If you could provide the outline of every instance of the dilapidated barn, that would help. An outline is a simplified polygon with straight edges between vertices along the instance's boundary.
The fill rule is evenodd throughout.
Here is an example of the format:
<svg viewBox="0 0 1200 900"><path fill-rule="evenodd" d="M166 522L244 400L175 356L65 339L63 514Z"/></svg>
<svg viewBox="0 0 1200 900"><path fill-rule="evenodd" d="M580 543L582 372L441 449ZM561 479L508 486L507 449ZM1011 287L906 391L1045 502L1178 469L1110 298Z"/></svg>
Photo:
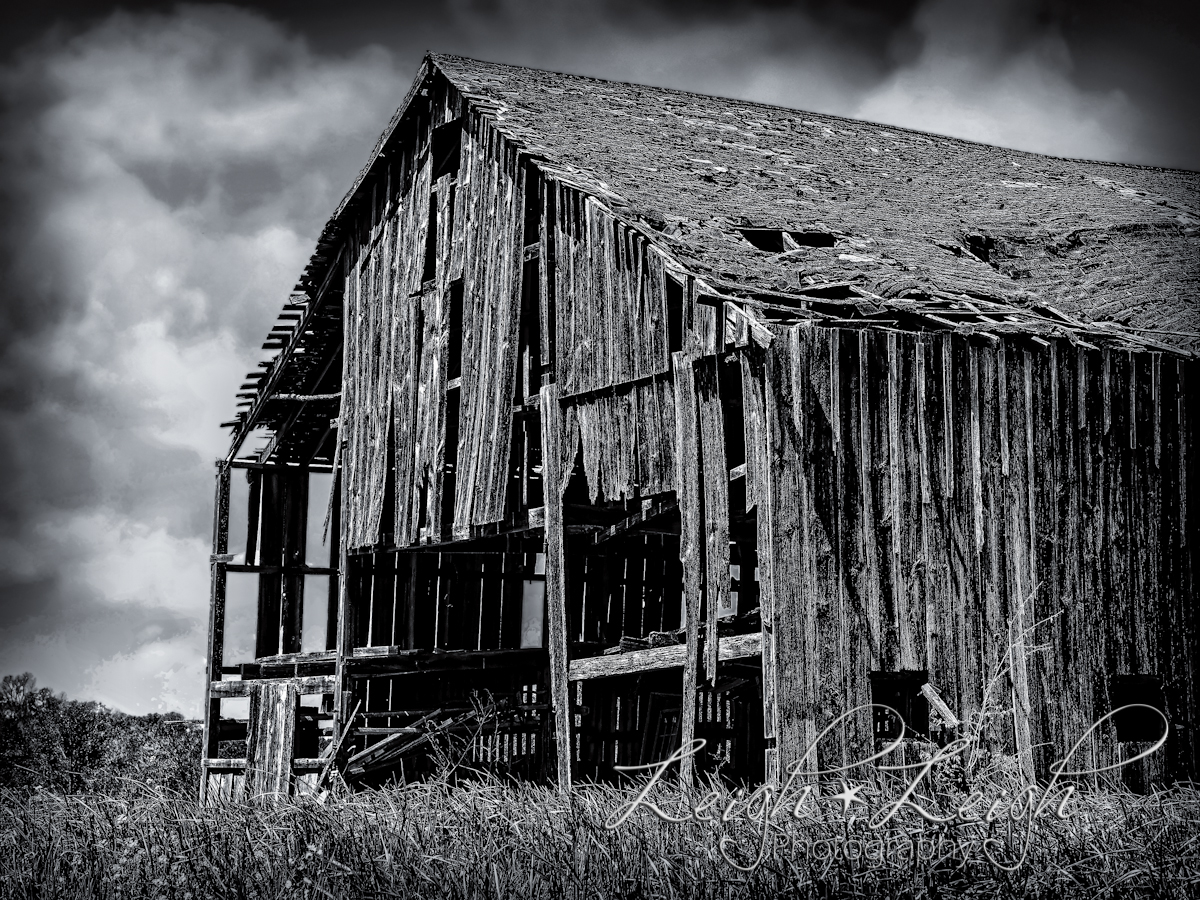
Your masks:
<svg viewBox="0 0 1200 900"><path fill-rule="evenodd" d="M453 751L473 768L561 783L615 777L614 766L658 761L695 736L707 744L683 769L749 783L780 777L835 717L875 702L895 707L910 733L932 740L971 730L1037 778L1099 718L1133 700L1159 708L1170 722L1168 746L1125 776L1144 780L1196 774L1197 609L1200 178L1196 173L1058 159L796 110L432 55L331 220L244 387L228 456L218 462L203 785L209 796L310 789L334 765L354 784L423 777ZM848 762L896 733L897 719L863 708L833 731L804 765ZM1116 764L1159 736L1156 716L1109 718L1079 752L1093 766Z"/></svg>

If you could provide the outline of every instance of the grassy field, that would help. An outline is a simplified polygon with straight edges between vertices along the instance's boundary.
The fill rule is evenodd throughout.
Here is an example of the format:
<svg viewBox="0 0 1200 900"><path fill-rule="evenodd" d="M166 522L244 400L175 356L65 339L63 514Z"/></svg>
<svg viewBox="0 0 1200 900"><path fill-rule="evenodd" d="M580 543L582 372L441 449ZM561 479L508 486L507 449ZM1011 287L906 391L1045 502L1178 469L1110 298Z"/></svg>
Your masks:
<svg viewBox="0 0 1200 900"><path fill-rule="evenodd" d="M901 796L902 786L869 785L860 792L865 804L827 796L841 785L826 786L821 800L810 795L795 815L793 796L764 829L761 797L747 808L724 788L708 803L715 822L667 823L642 806L615 828L605 827L638 795L636 782L625 788L582 786L568 797L546 788L483 780L456 787L440 782L341 796L202 808L194 801L134 790L124 797L37 795L0 798L0 898L146 898L417 897L426 898L657 897L1194 897L1200 895L1200 792L1187 786L1145 796L1096 790L1075 795L1062 819L1050 810L1032 820L1004 815L989 825L932 824L910 807L872 828ZM647 797L674 815L700 799L660 784ZM951 815L968 797L951 792L918 802L931 814ZM995 856L1027 851L1024 861L1011 872L989 863L982 840L989 836L1001 842L987 847ZM767 834L762 863L745 873L758 850ZM730 822L719 818L733 800ZM983 813L991 799L974 804Z"/></svg>

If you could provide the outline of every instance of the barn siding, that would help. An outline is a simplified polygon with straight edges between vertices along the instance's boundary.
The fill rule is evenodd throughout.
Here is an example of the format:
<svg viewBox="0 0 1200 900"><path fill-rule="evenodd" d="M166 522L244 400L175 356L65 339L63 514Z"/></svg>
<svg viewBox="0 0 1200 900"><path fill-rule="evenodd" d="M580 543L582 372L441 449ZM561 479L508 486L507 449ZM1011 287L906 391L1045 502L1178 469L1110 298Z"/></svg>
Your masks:
<svg viewBox="0 0 1200 900"><path fill-rule="evenodd" d="M797 762L817 729L840 712L868 702L867 671L927 669L931 683L969 726L987 721L981 732L988 745L1016 756L1029 777L1040 772L1109 709L1111 675L1128 673L1163 675L1174 722L1189 725L1193 661L1184 658L1176 626L1195 639L1194 612L1162 598L1188 595L1186 533L1175 524L1194 500L1173 485L1188 468L1185 439L1162 439L1163 419L1187 414L1176 380L1160 376L1157 355L1025 346L1019 341L877 332L851 332L798 326L781 331L766 354L767 516L760 518L760 563L763 567L764 644L773 644L773 695L780 771ZM835 738L822 750L821 765L866 752L867 722L850 723L848 745ZM1089 751L1101 765L1137 750L1117 743L1109 725ZM1143 764L1145 782L1163 775L1166 756ZM1165 521L1176 541L1157 538ZM1090 450L1076 442L1077 433L1092 441ZM1081 407L1095 412L1080 419L1073 413ZM747 437L759 430L750 414Z"/></svg>

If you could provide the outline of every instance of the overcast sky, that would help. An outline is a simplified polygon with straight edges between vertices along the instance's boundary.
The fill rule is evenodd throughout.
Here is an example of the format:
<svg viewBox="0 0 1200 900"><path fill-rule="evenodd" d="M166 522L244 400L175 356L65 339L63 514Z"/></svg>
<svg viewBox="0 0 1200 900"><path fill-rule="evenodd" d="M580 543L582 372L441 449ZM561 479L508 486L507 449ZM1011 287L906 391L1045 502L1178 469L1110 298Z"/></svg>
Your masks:
<svg viewBox="0 0 1200 900"><path fill-rule="evenodd" d="M1200 14L1196 3L942 2L675 3L423 2L419 4L282 1L225 5L39 3L9 12L0 46L0 204L0 674L31 670L43 685L135 712L175 709L198 715L203 687L213 462L225 450L235 391L328 218L429 50L719 94L915 127L1041 152L1200 169Z"/></svg>

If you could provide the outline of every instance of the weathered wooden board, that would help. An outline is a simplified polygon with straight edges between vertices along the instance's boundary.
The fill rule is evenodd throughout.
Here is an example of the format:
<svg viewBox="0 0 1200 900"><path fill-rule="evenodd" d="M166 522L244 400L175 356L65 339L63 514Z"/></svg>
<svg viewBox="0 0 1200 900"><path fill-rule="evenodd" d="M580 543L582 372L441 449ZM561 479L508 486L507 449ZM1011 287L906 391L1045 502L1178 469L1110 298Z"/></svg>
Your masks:
<svg viewBox="0 0 1200 900"><path fill-rule="evenodd" d="M678 644L665 647L631 651L624 653L584 658L570 661L568 677L572 681L615 676L685 666L687 651L686 645ZM717 656L720 661L749 658L759 655L761 651L761 633L720 638L717 644Z"/></svg>
<svg viewBox="0 0 1200 900"><path fill-rule="evenodd" d="M246 795L251 798L264 795L288 796L290 789L296 713L299 696L296 685L290 682L278 683L255 683L250 694L246 765Z"/></svg>
<svg viewBox="0 0 1200 900"><path fill-rule="evenodd" d="M704 540L701 512L700 451L698 430L694 365L692 359L682 352L676 352L672 358L676 398L675 414L676 436L676 491L681 517L680 560L683 571L683 622L685 627L686 649L683 675L680 737L682 746L689 746L695 735L695 710L699 655L699 626L701 603ZM693 759L689 755L680 762L680 777L683 784L690 784L693 776Z"/></svg>
<svg viewBox="0 0 1200 900"><path fill-rule="evenodd" d="M545 529L546 579L545 598L548 624L547 647L549 659L551 701L554 712L554 724L557 752L557 780L561 789L568 790L571 784L574 749L571 737L572 710L567 680L568 655L567 650L567 589L562 502L561 497L571 470L562 468L562 415L557 385L545 385L541 391L542 439L545 492Z"/></svg>
<svg viewBox="0 0 1200 900"><path fill-rule="evenodd" d="M718 380L719 368L715 357L708 357L698 362L696 384L698 405L701 472L700 494L702 500L705 568L704 595L706 631L704 669L705 678L713 686L717 682L717 611L725 604L729 589L729 469L725 455L724 424Z"/></svg>
<svg viewBox="0 0 1200 900"><path fill-rule="evenodd" d="M615 218L603 202L560 184L554 225L557 338L556 370L564 398L668 372L664 271L660 254L644 237Z"/></svg>

